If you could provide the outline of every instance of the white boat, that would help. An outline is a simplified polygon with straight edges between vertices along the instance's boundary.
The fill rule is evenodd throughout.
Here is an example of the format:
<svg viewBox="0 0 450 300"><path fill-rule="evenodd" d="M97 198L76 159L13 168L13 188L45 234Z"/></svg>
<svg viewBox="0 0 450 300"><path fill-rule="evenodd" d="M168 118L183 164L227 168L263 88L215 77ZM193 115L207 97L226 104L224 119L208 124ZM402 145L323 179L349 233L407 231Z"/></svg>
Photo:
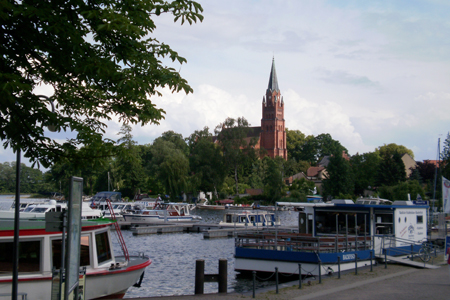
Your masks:
<svg viewBox="0 0 450 300"><path fill-rule="evenodd" d="M171 222L197 222L201 220L201 216L191 215L190 212L190 205L186 203L157 203L153 209L145 209L138 211L135 213L126 213L122 214L125 222L138 223L157 224Z"/></svg>
<svg viewBox="0 0 450 300"><path fill-rule="evenodd" d="M86 267L85 287L84 291L85 299L96 299L101 297L116 298L122 298L127 290L141 279L146 268L152 261L144 255L130 256L124 250L124 256L115 256L111 239L111 233L110 229L112 221L104 219L82 221L80 257L80 267ZM61 259L61 232L45 232L45 222L41 220L21 220L19 235L19 257L18 294L27 294L27 300L46 300L51 299L52 283L52 268L60 269ZM11 294L12 289L13 245L14 234L13 221L9 220L0 220L0 294Z"/></svg>
<svg viewBox="0 0 450 300"><path fill-rule="evenodd" d="M246 226L251 227L265 227L280 226L280 219L276 217L275 213L262 210L246 210L244 211L238 211L226 213L223 220L218 225L224 225L244 227Z"/></svg>
<svg viewBox="0 0 450 300"><path fill-rule="evenodd" d="M53 212L65 210L67 209L67 203L63 202L58 202L55 200L50 200L43 202L28 202L24 209L20 211L19 217L22 219L45 219L45 213L48 212L53 211ZM92 209L87 202L82 204L82 219L92 219L101 218L103 215L101 211L97 209ZM10 210L6 210L0 211L0 220L14 219L15 211L13 205Z"/></svg>

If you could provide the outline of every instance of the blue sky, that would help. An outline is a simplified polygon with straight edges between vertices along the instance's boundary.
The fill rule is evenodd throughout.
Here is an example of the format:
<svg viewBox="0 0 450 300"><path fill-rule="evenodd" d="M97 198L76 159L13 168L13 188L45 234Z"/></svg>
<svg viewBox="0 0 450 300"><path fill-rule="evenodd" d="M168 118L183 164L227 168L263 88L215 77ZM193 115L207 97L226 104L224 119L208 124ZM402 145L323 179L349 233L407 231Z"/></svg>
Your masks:
<svg viewBox="0 0 450 300"><path fill-rule="evenodd" d="M157 29L154 34L160 41L168 44L189 62L181 66L168 64L180 71L194 89L194 93L187 96L163 90L163 97L150 99L167 113L160 125L134 126L133 137L141 144L150 143L168 129L180 133L185 137L207 125L212 130L227 117L244 117L254 126L260 125L262 100L268 84L271 64L274 56L280 90L284 98L286 127L292 130L299 130L308 135L328 133L348 149L350 155L372 151L383 144L396 143L413 150L416 160L436 159L438 138L445 139L450 127L450 1L253 1L201 1L205 18L202 23L181 25L168 16L156 17ZM116 139L121 125L116 120L109 123L106 137ZM0 149L1 161L12 161L16 158L12 151ZM35 92L51 95L51 90L44 86ZM60 140L66 138L62 133L51 137Z"/></svg>

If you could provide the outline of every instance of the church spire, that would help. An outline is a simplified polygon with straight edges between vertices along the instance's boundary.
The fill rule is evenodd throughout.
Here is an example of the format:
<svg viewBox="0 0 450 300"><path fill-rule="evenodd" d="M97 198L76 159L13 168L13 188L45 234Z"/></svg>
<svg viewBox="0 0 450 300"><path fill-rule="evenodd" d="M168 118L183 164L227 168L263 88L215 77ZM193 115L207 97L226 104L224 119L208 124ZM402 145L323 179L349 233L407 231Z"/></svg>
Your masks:
<svg viewBox="0 0 450 300"><path fill-rule="evenodd" d="M274 58L273 58L271 71L270 74L269 82L268 87L268 91L279 91L278 83L276 74Z"/></svg>

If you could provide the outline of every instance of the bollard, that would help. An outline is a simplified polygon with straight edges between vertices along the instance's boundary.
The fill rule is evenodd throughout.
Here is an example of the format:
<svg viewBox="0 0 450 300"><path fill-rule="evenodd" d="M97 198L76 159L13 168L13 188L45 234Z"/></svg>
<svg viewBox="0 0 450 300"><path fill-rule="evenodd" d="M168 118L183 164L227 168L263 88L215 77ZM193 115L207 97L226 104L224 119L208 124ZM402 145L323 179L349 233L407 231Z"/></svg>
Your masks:
<svg viewBox="0 0 450 300"><path fill-rule="evenodd" d="M337 257L338 261L338 279L342 278L341 277L341 273L340 262L340 256Z"/></svg>
<svg viewBox="0 0 450 300"><path fill-rule="evenodd" d="M413 244L411 244L411 261L413 261L414 252L413 248Z"/></svg>
<svg viewBox="0 0 450 300"><path fill-rule="evenodd" d="M374 252L370 251L370 272L373 272L373 260L372 262L373 258L373 253Z"/></svg>
<svg viewBox="0 0 450 300"><path fill-rule="evenodd" d="M255 298L256 284L256 271L252 271L253 277L253 292L252 297Z"/></svg>
<svg viewBox="0 0 450 300"><path fill-rule="evenodd" d="M318 263L319 271L318 269L319 273L319 284L323 283L322 282L321 279L322 281L321 276L321 262L319 259Z"/></svg>
<svg viewBox="0 0 450 300"><path fill-rule="evenodd" d="M203 260L196 260L195 282L195 294L204 294L204 271L205 261Z"/></svg>
<svg viewBox="0 0 450 300"><path fill-rule="evenodd" d="M221 293L227 293L227 260L225 259L219 259L219 264L218 284L218 292Z"/></svg>
<svg viewBox="0 0 450 300"><path fill-rule="evenodd" d="M384 255L385 253L385 269L387 269L387 251L385 251Z"/></svg>
<svg viewBox="0 0 450 300"><path fill-rule="evenodd" d="M278 267L275 267L276 282L276 294L280 293L279 292L278 283Z"/></svg>
<svg viewBox="0 0 450 300"><path fill-rule="evenodd" d="M357 264L357 253L355 253L355 274L356 276L358 274L357 269L358 271Z"/></svg>
<svg viewBox="0 0 450 300"><path fill-rule="evenodd" d="M299 289L303 288L302 287L302 280L301 267L301 263L298 264L299 268L298 266L299 270Z"/></svg>

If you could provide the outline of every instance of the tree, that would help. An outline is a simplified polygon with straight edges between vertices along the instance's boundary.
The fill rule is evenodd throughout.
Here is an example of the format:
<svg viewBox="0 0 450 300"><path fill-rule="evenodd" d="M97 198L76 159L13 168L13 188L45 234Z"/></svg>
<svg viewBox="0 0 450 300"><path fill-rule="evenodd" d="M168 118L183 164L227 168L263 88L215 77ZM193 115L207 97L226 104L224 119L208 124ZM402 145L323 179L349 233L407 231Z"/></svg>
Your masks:
<svg viewBox="0 0 450 300"><path fill-rule="evenodd" d="M190 149L189 163L191 172L198 175L200 179L199 188L204 191L214 191L216 193L221 187L225 179L226 171L222 155L219 147L214 144L212 138L212 134L209 133L208 127L205 127L203 131L196 131L188 138Z"/></svg>
<svg viewBox="0 0 450 300"><path fill-rule="evenodd" d="M280 199L284 185L282 173L282 164L281 160L277 159L267 158L267 168L264 181L265 186L264 190L264 194L274 203Z"/></svg>
<svg viewBox="0 0 450 300"><path fill-rule="evenodd" d="M226 165L233 170L236 190L238 194L238 172L241 167L246 164L246 159L248 167L251 167L251 163L248 163L248 158L255 161L256 157L254 147L256 144L256 139L247 137L250 125L244 117L237 118L239 119L228 118L222 123L216 126L215 131L219 144L222 149L224 160Z"/></svg>
<svg viewBox="0 0 450 300"><path fill-rule="evenodd" d="M394 143L391 143L391 144L380 146L376 149L375 150L380 156L381 157L386 157L394 155L394 153L398 153L401 155L405 154L405 153L410 155L412 159L413 157L414 159L414 154L412 150L409 149L402 145L398 145Z"/></svg>
<svg viewBox="0 0 450 300"><path fill-rule="evenodd" d="M124 196L132 198L139 192L145 180L145 175L139 151L141 149L137 146L137 142L133 140L131 125L123 124L118 134L121 135L117 142L119 146L119 150L116 156L115 165L117 169L117 174L122 183L120 187L120 190Z"/></svg>
<svg viewBox="0 0 450 300"><path fill-rule="evenodd" d="M381 159L378 153L374 152L370 152L362 154L356 154L350 158L350 163L352 168L352 172L354 176L355 192L356 195L364 195L364 191L375 187L377 183L377 179L378 171Z"/></svg>
<svg viewBox="0 0 450 300"><path fill-rule="evenodd" d="M350 164L347 160L342 157L342 152L337 152L330 157L330 161L327 167L327 175L325 180L323 180L323 195L325 199L327 196L336 197L340 194L354 194L354 182L352 170Z"/></svg>
<svg viewBox="0 0 450 300"><path fill-rule="evenodd" d="M321 158L325 156L333 154L341 156L344 151L348 154L348 150L345 147L340 144L340 142L333 139L330 134L320 134L315 138L316 142L317 151L316 158L317 161Z"/></svg>
<svg viewBox="0 0 450 300"><path fill-rule="evenodd" d="M153 17L165 13L172 14L175 21L194 23L203 20L201 5L191 0L163 1L81 1L69 0L63 1L2 1L2 34L0 38L0 98L2 102L0 109L0 137L5 148L10 147L14 150L22 149L24 156L47 167L62 157L71 158L82 155L92 158L109 155L114 148L113 140L103 139L105 120L110 120L114 114L123 123L138 124L159 123L165 112L153 104L149 97L160 95L159 87L167 87L173 91L191 93L192 89L175 68L163 65L163 58L169 58L172 62L183 64L187 60L163 43L150 36L157 27ZM52 125L57 131L76 131L76 136L62 143L45 136L44 125ZM53 95L48 99L33 92L36 87L43 84L53 87ZM98 146L95 154L76 151L82 144ZM49 99L55 105L55 111L51 112Z"/></svg>
<svg viewBox="0 0 450 300"><path fill-rule="evenodd" d="M406 180L406 175L405 166L401 158L401 154L399 152L395 152L395 153L391 155L387 153L382 159L379 166L377 180L377 186L385 185L390 186L395 185Z"/></svg>
<svg viewBox="0 0 450 300"><path fill-rule="evenodd" d="M440 155L441 161L442 159L441 166L441 173L445 178L450 179L450 133L448 133L446 138L443 144L443 149Z"/></svg>

